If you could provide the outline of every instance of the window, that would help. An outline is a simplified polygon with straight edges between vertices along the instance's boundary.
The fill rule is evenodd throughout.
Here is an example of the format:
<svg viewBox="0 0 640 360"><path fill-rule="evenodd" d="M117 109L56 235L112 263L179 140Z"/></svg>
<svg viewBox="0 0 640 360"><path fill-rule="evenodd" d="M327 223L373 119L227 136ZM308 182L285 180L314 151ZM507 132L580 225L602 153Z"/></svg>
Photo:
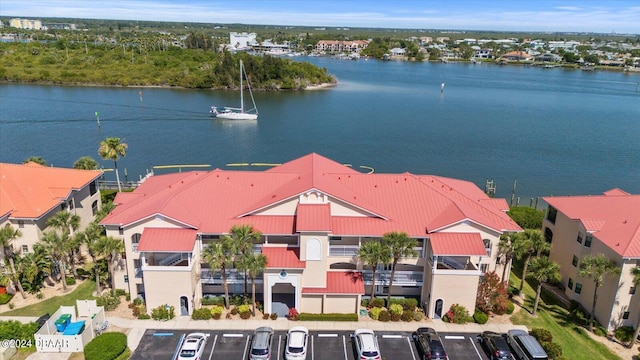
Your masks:
<svg viewBox="0 0 640 360"><path fill-rule="evenodd" d="M141 236L141 234L140 233L136 233L131 236L132 245L132 250L135 252L137 252L138 243L139 243Z"/></svg>
<svg viewBox="0 0 640 360"><path fill-rule="evenodd" d="M583 238L582 233L579 232L577 236L577 242L581 244L582 244Z"/></svg>
<svg viewBox="0 0 640 360"><path fill-rule="evenodd" d="M553 236L553 232L550 228L546 227L544 233L545 240L549 243L552 243Z"/></svg>
<svg viewBox="0 0 640 360"><path fill-rule="evenodd" d="M491 256L491 241L488 239L483 239L484 246L487 253L487 256Z"/></svg>
<svg viewBox="0 0 640 360"><path fill-rule="evenodd" d="M576 283L575 288L575 293L577 294L581 294L582 288L582 284L580 283Z"/></svg>
<svg viewBox="0 0 640 360"><path fill-rule="evenodd" d="M629 313L630 315L629 311L627 311L623 313L623 319L625 319L625 320L629 318Z"/></svg>
<svg viewBox="0 0 640 360"><path fill-rule="evenodd" d="M61 211L65 211L66 210L68 206L67 203L63 202L61 205Z"/></svg>
<svg viewBox="0 0 640 360"><path fill-rule="evenodd" d="M18 227L20 228L24 228L24 220L18 220Z"/></svg>
<svg viewBox="0 0 640 360"><path fill-rule="evenodd" d="M501 263L501 257L497 257L496 260L496 265L500 265ZM506 267L506 264L505 265Z"/></svg>
<svg viewBox="0 0 640 360"><path fill-rule="evenodd" d="M585 239L584 247L585 246L586 247L591 247L591 245L593 237L591 235L587 235Z"/></svg>
<svg viewBox="0 0 640 360"><path fill-rule="evenodd" d="M572 261L572 265L575 267L577 267L578 263L578 257L574 255Z"/></svg>
<svg viewBox="0 0 640 360"><path fill-rule="evenodd" d="M634 286L630 287L629 294L631 295L635 294L636 290L636 288L637 287Z"/></svg>
<svg viewBox="0 0 640 360"><path fill-rule="evenodd" d="M75 200L71 199L68 204L70 210L73 210L74 208L74 201Z"/></svg>
<svg viewBox="0 0 640 360"><path fill-rule="evenodd" d="M97 214L98 210L98 202L97 200L92 203L92 214L95 216Z"/></svg>
<svg viewBox="0 0 640 360"><path fill-rule="evenodd" d="M24 253L28 253L29 251L28 245L22 245L22 252Z"/></svg>
<svg viewBox="0 0 640 360"><path fill-rule="evenodd" d="M330 236L329 239L331 241L341 241L342 239L342 237L338 236Z"/></svg>
<svg viewBox="0 0 640 360"><path fill-rule="evenodd" d="M570 278L569 278L567 287L572 290L573 290L573 286L574 284L572 279Z"/></svg>
<svg viewBox="0 0 640 360"><path fill-rule="evenodd" d="M97 191L97 186L96 181L92 181L89 186L91 196L92 195L94 195Z"/></svg>
<svg viewBox="0 0 640 360"><path fill-rule="evenodd" d="M315 238L314 238L307 240L306 247L306 259L307 261L314 260L322 260L322 246L319 240Z"/></svg>
<svg viewBox="0 0 640 360"><path fill-rule="evenodd" d="M551 206L549 206L547 212L547 218L551 223L555 224L556 219L558 210Z"/></svg>

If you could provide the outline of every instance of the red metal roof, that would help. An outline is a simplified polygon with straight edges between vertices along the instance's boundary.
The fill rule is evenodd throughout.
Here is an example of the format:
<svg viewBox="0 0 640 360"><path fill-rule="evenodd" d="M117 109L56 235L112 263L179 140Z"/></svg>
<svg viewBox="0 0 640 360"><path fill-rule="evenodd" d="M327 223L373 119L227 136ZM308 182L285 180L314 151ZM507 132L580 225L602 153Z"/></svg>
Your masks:
<svg viewBox="0 0 640 360"><path fill-rule="evenodd" d="M479 233L446 233L433 233L429 235L431 247L434 255L441 256L487 256L483 241Z"/></svg>
<svg viewBox="0 0 640 360"><path fill-rule="evenodd" d="M640 258L640 210L640 195L629 194L619 189L612 189L601 195L579 196L544 197L543 200L571 219L580 221L586 229L607 246L623 257Z"/></svg>
<svg viewBox="0 0 640 360"><path fill-rule="evenodd" d="M331 232L331 221L330 204L298 204L296 212L296 232L315 231Z"/></svg>
<svg viewBox="0 0 640 360"><path fill-rule="evenodd" d="M138 251L159 252L193 252L197 235L197 230L177 228L145 228L143 232L137 248Z"/></svg>
<svg viewBox="0 0 640 360"><path fill-rule="evenodd" d="M323 288L309 287L303 287L302 292L304 294L314 293L327 294L364 294L364 283L362 273L354 271L331 271L326 273L326 282L327 286Z"/></svg>
<svg viewBox="0 0 640 360"><path fill-rule="evenodd" d="M302 229L330 231L333 235L378 236L389 231L403 231L414 237L422 237L441 228L467 220L498 231L521 231L520 227L502 211L503 203L492 201L473 183L461 180L432 176L414 175L409 173L397 174L364 174L316 154L310 154L265 171L229 171L217 169L207 172L200 171L152 176L134 191L136 195L117 197L120 205L100 223L125 225L159 214L197 229L201 233L227 233L234 224L250 224L265 234L294 234ZM296 218L295 207L283 206L277 211L268 211L286 202L297 202L300 195L309 191L317 191L326 195L332 204L340 204L339 209L350 209L357 214L340 213L331 215L330 225L326 219L326 211L302 205L302 214L318 211L322 218Z"/></svg>
<svg viewBox="0 0 640 360"><path fill-rule="evenodd" d="M299 253L299 248L295 247L285 247L263 246L261 253L267 257L267 263L266 268L281 268L285 269L298 268L306 268L306 263L300 260Z"/></svg>

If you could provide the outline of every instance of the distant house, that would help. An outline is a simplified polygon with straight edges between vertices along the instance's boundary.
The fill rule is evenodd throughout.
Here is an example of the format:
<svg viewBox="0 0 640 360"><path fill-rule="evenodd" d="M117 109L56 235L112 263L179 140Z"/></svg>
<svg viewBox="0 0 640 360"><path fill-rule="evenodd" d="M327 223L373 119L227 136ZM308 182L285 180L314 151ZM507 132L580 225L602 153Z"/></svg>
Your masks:
<svg viewBox="0 0 640 360"><path fill-rule="evenodd" d="M562 58L559 55L550 53L546 53L536 56L535 59L536 61L545 62L557 62L561 61Z"/></svg>
<svg viewBox="0 0 640 360"><path fill-rule="evenodd" d="M393 48L389 50L389 51L392 57L397 56L405 56L406 54L406 50L401 48Z"/></svg>
<svg viewBox="0 0 640 360"><path fill-rule="evenodd" d="M318 52L324 52L355 53L359 52L364 49L368 46L369 42L365 40L342 41L332 40L320 40L316 45L315 50Z"/></svg>
<svg viewBox="0 0 640 360"><path fill-rule="evenodd" d="M478 51L477 49L473 56L475 58L485 59L489 59L493 58L493 50L491 49L479 49Z"/></svg>
<svg viewBox="0 0 640 360"><path fill-rule="evenodd" d="M530 61L533 57L527 53L523 51L511 51L501 56L501 59L509 61Z"/></svg>
<svg viewBox="0 0 640 360"><path fill-rule="evenodd" d="M36 163L31 162L26 164L20 164L0 163L0 226L11 226L21 232L22 236L13 242L15 251L19 253L27 253L33 251L33 246L42 236L47 227L47 220L58 212L64 210L80 216L81 220L80 228L84 228L93 220L95 213L101 208L101 199L96 182L102 175L103 171L82 170L42 166Z"/></svg>

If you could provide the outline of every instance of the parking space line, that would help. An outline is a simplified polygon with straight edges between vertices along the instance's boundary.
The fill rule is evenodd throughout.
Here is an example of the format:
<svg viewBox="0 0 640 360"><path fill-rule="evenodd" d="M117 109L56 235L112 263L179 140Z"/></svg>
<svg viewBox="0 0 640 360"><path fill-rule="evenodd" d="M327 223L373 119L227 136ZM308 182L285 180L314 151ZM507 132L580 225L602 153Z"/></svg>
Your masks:
<svg viewBox="0 0 640 360"><path fill-rule="evenodd" d="M408 344L411 351L412 356L413 360L416 360L416 358L414 353L412 344L410 339L408 338L410 337L405 338L407 339Z"/></svg>
<svg viewBox="0 0 640 360"><path fill-rule="evenodd" d="M311 337L311 360L314 360L314 339L313 335L309 336Z"/></svg>
<svg viewBox="0 0 640 360"><path fill-rule="evenodd" d="M242 359L246 359L247 357L247 351L250 338L250 336L247 336L247 340L246 341L244 350Z"/></svg>
<svg viewBox="0 0 640 360"><path fill-rule="evenodd" d="M465 336L456 336L450 335L452 336L445 336L445 339L450 340L464 340L465 338Z"/></svg>
<svg viewBox="0 0 640 360"><path fill-rule="evenodd" d="M338 337L338 334L327 334L321 333L323 334L317 334L318 337Z"/></svg>
<svg viewBox="0 0 640 360"><path fill-rule="evenodd" d="M183 342L186 335L187 334L182 334L174 351L174 353L172 357L172 360L177 358L178 354L180 350L180 348Z"/></svg>
<svg viewBox="0 0 640 360"><path fill-rule="evenodd" d="M225 334L227 333L223 334L223 337L243 337L246 335L242 334Z"/></svg>
<svg viewBox="0 0 640 360"><path fill-rule="evenodd" d="M281 345L282 335L279 335L278 340L278 345L277 360L281 359L279 358L281 351Z"/></svg>
<svg viewBox="0 0 640 360"><path fill-rule="evenodd" d="M218 335L216 334L214 338L213 344L211 350L210 357L209 355L209 360L211 360L214 352L215 347L217 340Z"/></svg>
<svg viewBox="0 0 640 360"><path fill-rule="evenodd" d="M483 359L482 358L478 350L472 337L469 338L469 339L471 342L477 354L479 359Z"/></svg>
<svg viewBox="0 0 640 360"><path fill-rule="evenodd" d="M389 339L398 339L404 337L401 335L382 335L382 338Z"/></svg>
<svg viewBox="0 0 640 360"><path fill-rule="evenodd" d="M344 334L343 336L343 346L344 350L345 360L348 360L346 344L346 340Z"/></svg>

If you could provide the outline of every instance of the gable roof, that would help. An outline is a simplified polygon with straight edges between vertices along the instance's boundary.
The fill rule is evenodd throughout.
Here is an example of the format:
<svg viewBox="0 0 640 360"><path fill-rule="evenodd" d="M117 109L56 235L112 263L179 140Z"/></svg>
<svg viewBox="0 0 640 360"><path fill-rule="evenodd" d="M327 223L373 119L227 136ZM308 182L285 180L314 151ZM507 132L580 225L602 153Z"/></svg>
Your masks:
<svg viewBox="0 0 640 360"><path fill-rule="evenodd" d="M433 254L439 256L487 256L487 252L479 233L452 233L440 232L431 234L430 235L430 244Z"/></svg>
<svg viewBox="0 0 640 360"><path fill-rule="evenodd" d="M265 171L229 171L217 169L207 172L191 172L153 176L147 180L130 195L116 197L119 206L103 220L102 224L126 225L159 214L194 227L201 233L227 233L233 225L248 224L265 234L293 234L299 231L328 231L335 235L377 236L390 231L403 231L411 236L420 237L446 226L469 220L498 232L522 230L504 211L504 202L489 199L476 185L468 181L432 176L405 174L365 174L313 153ZM298 204L299 198L307 192L320 192L330 202L323 207L316 204Z"/></svg>
<svg viewBox="0 0 640 360"><path fill-rule="evenodd" d="M140 239L137 249L137 251L162 252L190 252L194 251L194 246L196 241L197 233L195 230L178 228L145 228Z"/></svg>
<svg viewBox="0 0 640 360"><path fill-rule="evenodd" d="M588 232L590 232L607 246L623 257L640 258L640 196L627 193L619 189L612 189L602 195L588 196L578 196L544 197L543 200L571 219L580 221Z"/></svg>
<svg viewBox="0 0 640 360"><path fill-rule="evenodd" d="M104 172L97 170L83 170L43 166L33 162L23 164L0 163L0 215L9 214L13 218L39 218L68 198L72 191L81 189L100 177Z"/></svg>
<svg viewBox="0 0 640 360"><path fill-rule="evenodd" d="M267 257L267 263L266 268L282 268L286 269L297 268L306 268L306 263L300 260L299 252L299 248L295 247L284 247L262 246L262 254Z"/></svg>
<svg viewBox="0 0 640 360"><path fill-rule="evenodd" d="M323 294L360 294L364 293L364 280L361 272L351 271L330 271L326 273L326 282L327 286L322 288L310 287L303 287L302 292L304 294L316 293Z"/></svg>

